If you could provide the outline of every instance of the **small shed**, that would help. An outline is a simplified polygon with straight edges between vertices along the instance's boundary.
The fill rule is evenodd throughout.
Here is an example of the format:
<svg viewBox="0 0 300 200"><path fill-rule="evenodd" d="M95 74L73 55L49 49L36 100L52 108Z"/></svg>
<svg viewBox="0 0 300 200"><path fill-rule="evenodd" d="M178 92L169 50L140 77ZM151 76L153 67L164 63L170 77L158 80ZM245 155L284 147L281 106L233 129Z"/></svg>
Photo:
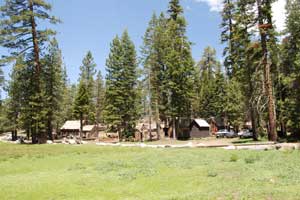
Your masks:
<svg viewBox="0 0 300 200"><path fill-rule="evenodd" d="M209 137L210 135L210 126L206 120L202 119L195 119L191 122L190 127L190 138L198 138Z"/></svg>
<svg viewBox="0 0 300 200"><path fill-rule="evenodd" d="M91 139L96 138L98 137L97 126L95 125L86 125L84 126L83 127L83 138L86 138Z"/></svg>

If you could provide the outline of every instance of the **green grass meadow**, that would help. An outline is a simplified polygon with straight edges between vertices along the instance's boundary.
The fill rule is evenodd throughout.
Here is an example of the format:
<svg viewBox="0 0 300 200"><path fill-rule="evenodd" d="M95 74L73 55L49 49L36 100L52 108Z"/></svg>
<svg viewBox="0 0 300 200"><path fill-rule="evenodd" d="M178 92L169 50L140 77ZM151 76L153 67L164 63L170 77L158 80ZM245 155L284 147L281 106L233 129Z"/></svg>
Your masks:
<svg viewBox="0 0 300 200"><path fill-rule="evenodd" d="M157 149L110 147L101 147L93 145L72 146L64 145L17 145L0 143L0 200L60 200L64 199L105 200L182 200L215 199L276 199L281 200L300 199L300 151L233 151L217 149Z"/></svg>

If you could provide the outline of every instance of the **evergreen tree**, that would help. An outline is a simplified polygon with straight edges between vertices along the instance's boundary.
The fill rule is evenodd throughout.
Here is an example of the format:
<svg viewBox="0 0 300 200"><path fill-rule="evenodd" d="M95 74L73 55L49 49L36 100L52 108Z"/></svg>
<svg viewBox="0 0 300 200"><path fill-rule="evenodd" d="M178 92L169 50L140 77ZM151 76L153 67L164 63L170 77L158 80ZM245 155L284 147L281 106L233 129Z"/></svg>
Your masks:
<svg viewBox="0 0 300 200"><path fill-rule="evenodd" d="M105 103L104 116L105 122L111 125L113 129L117 129L119 134L119 138L121 139L121 108L123 104L124 100L122 95L124 91L122 90L120 81L122 77L121 78L122 64L122 59L123 51L120 40L118 36L116 36L111 44L109 57L106 61L107 70L106 81Z"/></svg>
<svg viewBox="0 0 300 200"><path fill-rule="evenodd" d="M75 115L73 111L74 103L76 98L77 92L77 88L76 84L71 84L73 85L67 84L63 87L63 98L62 107L63 109L59 116L60 120L59 119L60 123L64 123L66 121L71 119L75 120L76 118L76 113Z"/></svg>
<svg viewBox="0 0 300 200"><path fill-rule="evenodd" d="M20 124L19 117L21 112L22 100L22 89L23 91L22 84L22 72L26 66L26 63L24 63L23 57L19 57L13 67L13 70L11 76L10 75L11 80L9 81L8 94L9 98L7 102L7 118L10 119L9 126L10 131L11 129L12 135L12 139L14 142L17 138L17 130L21 127Z"/></svg>
<svg viewBox="0 0 300 200"><path fill-rule="evenodd" d="M164 86L163 82L164 66L165 65L164 60L165 44L164 40L165 36L166 20L163 14L161 14L158 19L155 13L154 13L143 38L144 42L142 49L142 59L144 67L145 75L145 88L147 88L147 95L149 100L148 109L149 122L153 116L157 126L157 130L158 140L160 137L160 120L161 116L164 120L165 117L163 113L164 106L162 102L164 102L163 97Z"/></svg>
<svg viewBox="0 0 300 200"><path fill-rule="evenodd" d="M279 79L280 86L278 94L279 98L278 102L279 112L279 118L281 127L281 131L286 136L287 129L291 130L294 136L300 137L300 122L299 124L300 116L300 89L299 85L300 81L300 24L298 23L300 15L300 2L295 0L288 0L286 7L287 12L286 27L286 35L282 42L281 49L281 56L282 60L280 70Z"/></svg>
<svg viewBox="0 0 300 200"><path fill-rule="evenodd" d="M228 123L234 127L234 131L238 131L241 126L244 122L245 118L245 97L242 91L240 82L238 81L234 78L228 80L228 82L226 85L225 91L226 95L225 96L223 106L224 104L224 112L227 119Z"/></svg>
<svg viewBox="0 0 300 200"><path fill-rule="evenodd" d="M132 136L135 130L135 125L138 118L138 113L137 109L136 104L138 100L138 96L136 91L138 75L137 72L137 58L134 44L130 39L127 30L123 34L121 40L123 51L122 71L121 88L127 93L123 94L125 100L124 104L123 117L122 115L123 127L125 128L124 133L128 136Z"/></svg>
<svg viewBox="0 0 300 200"><path fill-rule="evenodd" d="M225 56L224 65L229 76L233 71L233 66L234 60L233 62L234 52L234 39L233 35L234 31L234 22L233 24L234 19L234 15L236 11L235 5L233 1L234 0L224 0L223 3L223 10L221 14L222 16L222 21L221 26L222 30L221 37L221 42L226 44L226 46L224 49L223 54L224 58Z"/></svg>
<svg viewBox="0 0 300 200"><path fill-rule="evenodd" d="M1 97L4 85L5 78L4 75L2 68L4 66L0 65L0 105L1 107L2 95Z"/></svg>
<svg viewBox="0 0 300 200"><path fill-rule="evenodd" d="M252 41L255 36L253 31L256 20L255 5L255 1L251 0L241 1L234 1L226 0L225 3L222 15L223 19L222 25L223 29L221 36L222 42L227 44L224 50L225 59L224 64L227 70L229 77L229 85L232 79L234 85L239 84L242 94L246 97L244 102L246 110L244 118L248 120L251 119L253 133L253 139L257 141L257 130L260 126L260 119L264 114L264 109L260 109L264 104L263 91L262 77L261 75L262 71L259 66L261 51L260 44L254 41Z"/></svg>
<svg viewBox="0 0 300 200"><path fill-rule="evenodd" d="M83 79L81 80L79 84L77 93L75 98L73 111L75 116L80 118L80 138L82 138L83 128L83 122L86 118L88 114L89 108L89 93L87 90L87 86Z"/></svg>
<svg viewBox="0 0 300 200"><path fill-rule="evenodd" d="M52 131L53 133L53 127L59 127L59 121L58 116L62 109L61 104L63 100L62 98L63 92L63 80L62 57L61 52L58 46L56 39L53 39L50 43L47 54L44 59L43 79L45 83L45 98L46 96L45 102L47 113L47 122L46 122L48 137L49 139L53 140Z"/></svg>
<svg viewBox="0 0 300 200"><path fill-rule="evenodd" d="M87 88L86 89L88 93L88 98L89 106L87 117L88 115L87 121L90 122L95 122L95 108L96 110L95 106L96 102L94 77L96 73L95 66L96 68L96 65L94 61L94 59L91 52L89 50L82 62L82 66L80 66L81 73L80 74L80 80L84 81L84 85L85 84Z"/></svg>
<svg viewBox="0 0 300 200"><path fill-rule="evenodd" d="M166 74L165 81L167 82L166 86L168 97L168 115L172 118L173 124L173 138L176 138L176 122L180 117L189 118L191 114L191 101L193 84L192 80L194 67L194 62L192 58L191 51L190 43L186 36L186 22L183 16L182 17L183 9L179 4L179 0L171 0L169 4L169 9L168 11L170 18L167 25L167 41L168 47L165 49L166 53L166 57L165 61L166 67Z"/></svg>
<svg viewBox="0 0 300 200"><path fill-rule="evenodd" d="M95 83L96 89L96 121L97 125L102 122L103 122L103 113L105 97L105 88L103 79L101 73L101 71L99 71L97 75L96 84Z"/></svg>
<svg viewBox="0 0 300 200"><path fill-rule="evenodd" d="M276 117L274 93L273 88L273 81L271 75L272 58L272 55L269 53L272 52L272 48L276 45L274 39L274 31L272 17L272 11L271 0L257 0L257 6L258 14L257 18L259 30L260 37L260 41L262 52L261 64L264 70L264 82L266 95L268 99L268 132L269 140L273 141L277 140Z"/></svg>
<svg viewBox="0 0 300 200"><path fill-rule="evenodd" d="M180 4L180 1L178 0L172 0L169 2L169 6L168 13L169 13L172 20L176 21L178 16L179 16L183 13L183 9Z"/></svg>
<svg viewBox="0 0 300 200"><path fill-rule="evenodd" d="M117 36L112 42L111 47L109 58L107 60L107 69L108 73L106 77L106 82L105 109L104 111L105 121L111 125L116 128L119 134L119 139L121 139L125 136L132 136L134 132L135 128L135 123L138 117L137 104L138 98L136 89L137 85L137 64L135 48L133 44L130 39L127 31L125 31L122 36L121 39Z"/></svg>
<svg viewBox="0 0 300 200"><path fill-rule="evenodd" d="M42 0L17 0L19 1L6 0L4 5L0 9L2 18L1 23L0 45L11 50L10 56L4 56L0 63L6 63L15 60L19 55L23 55L26 60L31 61L33 77L35 81L31 81L31 88L35 88L34 89L29 102L34 112L31 112L33 121L31 125L32 143L45 142L45 135L43 121L44 116L43 103L44 92L41 88L42 83L41 80L41 62L40 57L42 46L48 39L52 35L56 33L50 29L37 29L37 22L48 20L51 23L56 23L59 21L54 17L49 15L49 11L51 10L51 5Z"/></svg>
<svg viewBox="0 0 300 200"><path fill-rule="evenodd" d="M247 108L246 113L245 119L251 120L253 135L253 139L258 140L257 133L260 124L259 118L263 113L257 109L260 103L257 99L261 99L261 97L265 95L262 92L263 84L260 84L262 79L260 75L261 71L260 67L258 67L261 54L260 46L256 42L252 42L251 39L253 36L253 31L249 31L253 28L255 21L255 14L253 10L255 5L255 1L251 0L245 1L237 1L236 6L237 10L234 15L234 19L236 22L233 33L234 39L233 69L234 69L233 75L235 75L235 80L238 80L240 83L242 91L246 101L244 102Z"/></svg>
<svg viewBox="0 0 300 200"><path fill-rule="evenodd" d="M216 50L210 47L206 47L203 54L202 58L198 65L199 71L198 78L199 86L197 104L198 102L198 106L196 111L197 117L207 118L214 117L220 117L224 114L222 108L222 102L225 94L225 80L223 75L221 71L221 67L220 63L216 58Z"/></svg>
<svg viewBox="0 0 300 200"><path fill-rule="evenodd" d="M0 107L0 133L4 133L10 131L14 130L13 129L11 121L8 116L8 99L4 99L1 104ZM14 134L13 131L12 133Z"/></svg>

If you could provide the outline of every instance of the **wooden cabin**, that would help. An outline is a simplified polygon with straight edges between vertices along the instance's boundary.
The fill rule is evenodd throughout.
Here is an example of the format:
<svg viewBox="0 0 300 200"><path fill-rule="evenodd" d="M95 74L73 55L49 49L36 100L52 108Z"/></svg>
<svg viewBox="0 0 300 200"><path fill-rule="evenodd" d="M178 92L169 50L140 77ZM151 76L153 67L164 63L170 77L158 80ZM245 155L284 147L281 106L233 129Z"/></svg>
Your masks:
<svg viewBox="0 0 300 200"><path fill-rule="evenodd" d="M202 119L195 119L191 122L190 126L190 130L189 137L192 138L200 138L209 137L210 135L210 126L207 122L206 120Z"/></svg>
<svg viewBox="0 0 300 200"><path fill-rule="evenodd" d="M59 137L67 137L72 135L76 137L77 136L79 136L80 130L80 120L68 120L70 121L66 121L62 127L61 126Z"/></svg>
<svg viewBox="0 0 300 200"><path fill-rule="evenodd" d="M83 126L83 136L81 137L88 139L94 139L98 138L98 134L97 127L96 125L87 125Z"/></svg>
<svg viewBox="0 0 300 200"><path fill-rule="evenodd" d="M58 137L66 137L70 136L79 137L80 135L80 120L69 120L71 121L66 121L64 125L62 126L60 130L60 135L59 133ZM82 136L83 138L88 139L97 138L98 136L97 126L95 125L86 125L84 121L83 124Z"/></svg>

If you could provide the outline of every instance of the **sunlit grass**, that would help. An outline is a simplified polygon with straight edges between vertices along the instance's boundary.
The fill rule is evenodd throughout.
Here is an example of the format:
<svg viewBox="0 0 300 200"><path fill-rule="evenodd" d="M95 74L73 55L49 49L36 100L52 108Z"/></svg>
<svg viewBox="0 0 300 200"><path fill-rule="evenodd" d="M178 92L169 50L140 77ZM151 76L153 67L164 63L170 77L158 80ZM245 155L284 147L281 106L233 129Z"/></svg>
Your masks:
<svg viewBox="0 0 300 200"><path fill-rule="evenodd" d="M13 145L0 143L0 199L87 199L103 199L108 200L121 199L146 199L165 200L232 199L297 199L300 195L300 151L232 151L217 149L153 149L110 147L99 147L92 145L77 146L57 145Z"/></svg>

